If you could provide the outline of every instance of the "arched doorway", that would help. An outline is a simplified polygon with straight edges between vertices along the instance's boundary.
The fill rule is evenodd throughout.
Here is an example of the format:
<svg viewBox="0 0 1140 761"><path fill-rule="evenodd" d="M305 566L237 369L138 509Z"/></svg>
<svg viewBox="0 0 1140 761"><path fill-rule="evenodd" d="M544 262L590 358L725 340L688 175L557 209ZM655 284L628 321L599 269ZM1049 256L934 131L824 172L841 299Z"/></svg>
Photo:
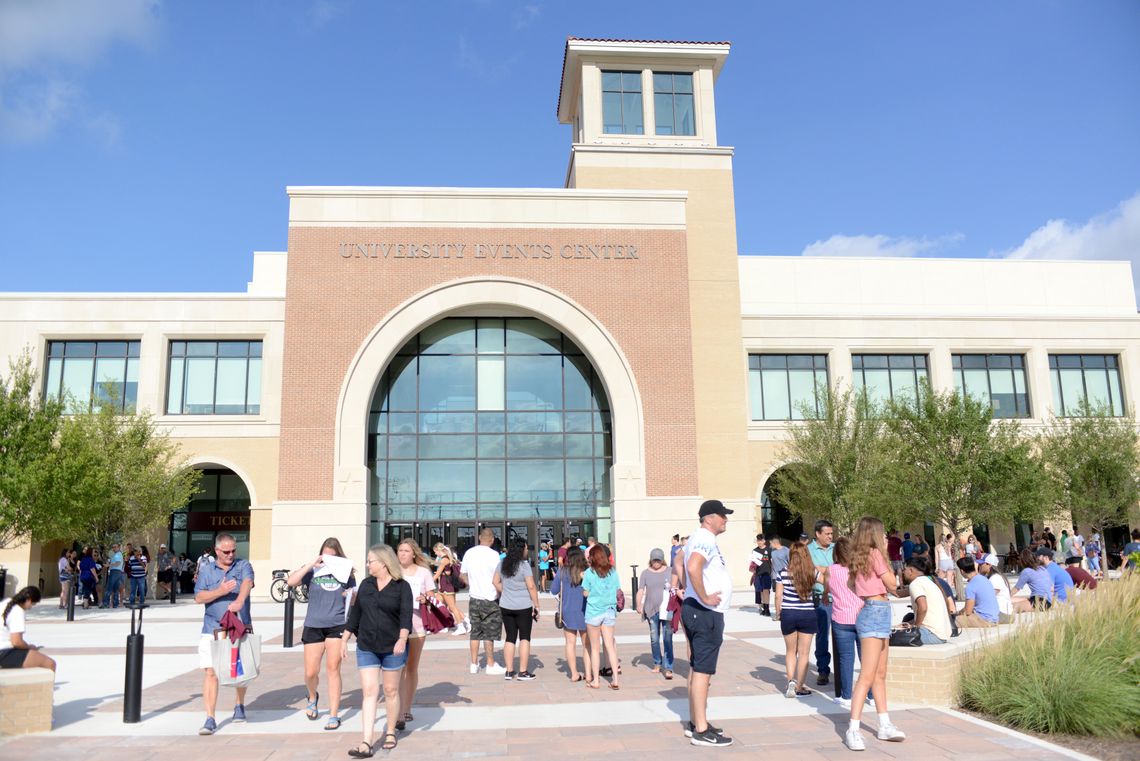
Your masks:
<svg viewBox="0 0 1140 761"><path fill-rule="evenodd" d="M773 487L778 473L786 468L795 466L784 466L772 474L767 480L761 493L761 507L762 531L766 536L779 535L785 544L798 539L803 532L803 525L802 516L796 516L786 507Z"/></svg>
<svg viewBox="0 0 1140 761"><path fill-rule="evenodd" d="M503 542L520 536L533 546L542 541L558 541L565 535L595 536L602 542L610 541L611 509L612 427L609 401L598 374L575 341L536 317L448 317L429 325L404 344L384 370L370 404L368 442L370 540L394 544L404 536L413 536L427 549L440 540L462 552L473 543L479 526L489 526Z"/></svg>
<svg viewBox="0 0 1140 761"><path fill-rule="evenodd" d="M198 557L204 548L213 551L215 536L222 532L231 533L237 540L237 557L249 558L250 506L251 500L249 491L242 477L228 468L202 466L197 469L202 473L198 491L185 508L172 514L171 519L169 545L175 556L184 553L192 560Z"/></svg>

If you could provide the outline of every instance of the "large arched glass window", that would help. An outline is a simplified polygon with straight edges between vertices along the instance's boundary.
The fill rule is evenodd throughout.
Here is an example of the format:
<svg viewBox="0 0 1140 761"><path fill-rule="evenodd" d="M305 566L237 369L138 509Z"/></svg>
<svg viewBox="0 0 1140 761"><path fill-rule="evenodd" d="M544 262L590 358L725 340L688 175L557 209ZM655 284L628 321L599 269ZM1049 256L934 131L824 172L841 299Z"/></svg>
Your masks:
<svg viewBox="0 0 1140 761"><path fill-rule="evenodd" d="M602 384L585 355L567 336L540 320L527 318L446 318L424 329L399 350L383 374L370 407L368 458L372 474L370 519L375 537L382 523L438 521L537 521L557 523L610 518L609 474L612 462L610 410Z"/></svg>

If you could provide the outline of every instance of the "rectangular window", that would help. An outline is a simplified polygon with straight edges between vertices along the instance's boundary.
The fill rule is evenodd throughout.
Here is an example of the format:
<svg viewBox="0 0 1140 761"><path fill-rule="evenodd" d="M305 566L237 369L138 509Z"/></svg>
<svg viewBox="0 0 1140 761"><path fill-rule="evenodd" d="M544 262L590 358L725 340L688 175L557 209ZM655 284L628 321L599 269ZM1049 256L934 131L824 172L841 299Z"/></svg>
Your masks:
<svg viewBox="0 0 1140 761"><path fill-rule="evenodd" d="M608 134L631 134L640 135L644 134L644 125L641 76L641 72L602 71L603 106L603 133Z"/></svg>
<svg viewBox="0 0 1140 761"><path fill-rule="evenodd" d="M798 420L817 417L822 413L825 400L821 395L827 393L827 355L794 354L790 355L749 355L749 392L752 420Z"/></svg>
<svg viewBox="0 0 1140 761"><path fill-rule="evenodd" d="M928 379L927 359L925 355L894 354L853 354L852 361L855 393L866 391L869 401L877 405L893 401L917 402L920 383Z"/></svg>
<svg viewBox="0 0 1140 761"><path fill-rule="evenodd" d="M1053 392L1054 412L1060 416L1075 416L1080 414L1081 403L1086 401L1091 408L1105 407L1112 416L1123 416L1125 411L1119 367L1119 358L1115 355L1082 355L1049 355L1049 363Z"/></svg>
<svg viewBox="0 0 1140 761"><path fill-rule="evenodd" d="M1027 418L1031 415L1027 386L1024 355L996 354L952 354L952 360L956 390L963 395L969 395L991 406L994 418Z"/></svg>
<svg viewBox="0 0 1140 761"><path fill-rule="evenodd" d="M655 134L662 135L690 136L695 135L695 125L693 83L693 76L689 73L655 73L653 74L655 118Z"/></svg>
<svg viewBox="0 0 1140 761"><path fill-rule="evenodd" d="M44 392L46 398L65 397L68 413L73 414L91 411L96 404L111 403L119 412L132 413L136 411L140 341L111 341L49 341L47 351L48 358Z"/></svg>
<svg viewBox="0 0 1140 761"><path fill-rule="evenodd" d="M170 350L166 413L171 414L258 414L260 410L261 366L262 341L171 341Z"/></svg>

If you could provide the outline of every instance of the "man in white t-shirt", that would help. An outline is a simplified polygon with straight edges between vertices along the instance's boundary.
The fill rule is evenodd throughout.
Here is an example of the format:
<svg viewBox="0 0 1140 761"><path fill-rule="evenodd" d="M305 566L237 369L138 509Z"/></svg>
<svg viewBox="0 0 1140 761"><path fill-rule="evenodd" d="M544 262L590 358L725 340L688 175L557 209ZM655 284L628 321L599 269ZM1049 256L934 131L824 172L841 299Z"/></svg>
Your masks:
<svg viewBox="0 0 1140 761"><path fill-rule="evenodd" d="M734 513L718 500L706 500L699 509L700 528L690 535L684 549L686 578L682 620L690 648L690 672L688 682L690 720L686 734L691 737L691 744L719 747L731 745L733 740L707 722L706 710L710 678L715 673L724 630L724 611L730 608L732 585L726 562L717 545L716 536L726 531L728 515Z"/></svg>
<svg viewBox="0 0 1140 761"><path fill-rule="evenodd" d="M498 594L493 582L494 576L501 563L499 553L492 548L495 538L491 528L483 528L479 535L479 544L467 550L462 558L460 571L462 580L467 584L470 593L468 621L470 626L470 673L475 674L479 673L478 654L479 643L484 642L486 657L486 674L501 675L507 670L494 662L493 643L501 637L502 627L501 611L497 602Z"/></svg>

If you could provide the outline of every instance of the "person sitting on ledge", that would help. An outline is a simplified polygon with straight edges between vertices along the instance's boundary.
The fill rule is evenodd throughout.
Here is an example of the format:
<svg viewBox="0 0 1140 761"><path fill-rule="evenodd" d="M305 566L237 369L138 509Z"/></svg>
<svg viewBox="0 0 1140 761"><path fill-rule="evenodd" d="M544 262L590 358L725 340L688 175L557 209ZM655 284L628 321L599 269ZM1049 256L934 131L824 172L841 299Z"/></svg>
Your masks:
<svg viewBox="0 0 1140 761"><path fill-rule="evenodd" d="M965 607L957 614L956 621L959 628L987 628L998 624L1000 611L994 588L988 578L978 573L974 557L966 556L957 560L957 566L967 580L965 591L966 600Z"/></svg>
<svg viewBox="0 0 1140 761"><path fill-rule="evenodd" d="M904 566L903 576L907 583L914 613L914 618L910 625L919 628L922 644L944 644L951 638L952 628L945 595L930 573L929 561L922 557L913 556Z"/></svg>

